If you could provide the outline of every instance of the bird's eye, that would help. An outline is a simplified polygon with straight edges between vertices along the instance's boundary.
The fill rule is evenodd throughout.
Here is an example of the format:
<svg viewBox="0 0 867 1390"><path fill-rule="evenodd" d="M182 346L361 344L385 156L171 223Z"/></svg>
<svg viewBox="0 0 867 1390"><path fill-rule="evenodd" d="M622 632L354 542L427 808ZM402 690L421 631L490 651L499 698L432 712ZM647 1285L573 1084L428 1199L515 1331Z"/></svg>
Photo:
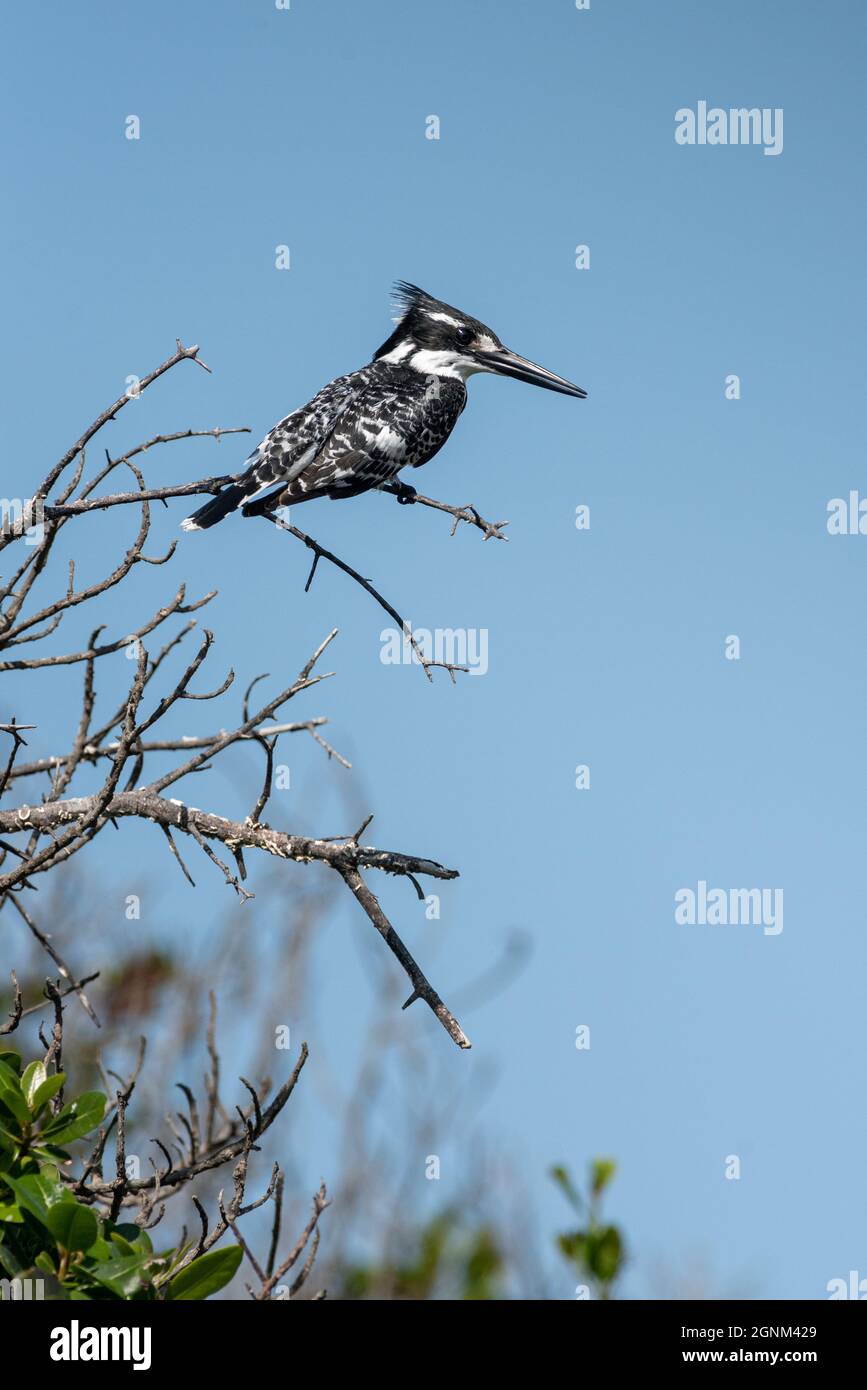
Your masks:
<svg viewBox="0 0 867 1390"><path fill-rule="evenodd" d="M455 334L457 342L462 346L467 346L473 340L474 336L473 330L464 326L457 329Z"/></svg>

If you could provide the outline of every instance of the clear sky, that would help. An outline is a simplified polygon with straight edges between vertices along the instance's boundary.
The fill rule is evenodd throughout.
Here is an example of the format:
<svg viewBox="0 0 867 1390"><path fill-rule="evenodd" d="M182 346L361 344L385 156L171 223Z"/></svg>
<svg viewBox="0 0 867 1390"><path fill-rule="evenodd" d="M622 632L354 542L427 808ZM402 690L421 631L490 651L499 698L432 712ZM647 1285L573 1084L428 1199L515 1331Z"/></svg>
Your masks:
<svg viewBox="0 0 867 1390"><path fill-rule="evenodd" d="M545 1169L611 1153L621 1165L609 1206L635 1254L624 1292L645 1297L659 1261L676 1274L701 1259L716 1293L822 1298L828 1280L867 1266L864 1201L865 753L864 536L829 536L826 504L866 485L863 442L866 8L855 0L596 1L583 13L569 0L441 0L435 5L379 0L261 0L71 6L50 0L5 15L3 494L24 495L101 408L183 341L199 343L213 376L184 365L125 410L104 441L116 451L162 430L250 425L256 437L330 378L362 364L389 333L389 283L402 276L489 322L507 344L587 388L586 403L490 377L471 381L469 407L444 452L411 481L433 496L511 520L509 545L448 531L447 518L379 496L300 509L294 519L379 584L417 626L486 630L489 671L457 682L380 662L383 614L343 576L323 568L306 596L307 554L264 524L231 520L207 535L183 536L176 559L103 610L114 631L185 576L193 593L220 588L206 620L219 639L213 667L291 676L332 625L334 680L305 697L304 712L330 715L332 739L356 764L351 774L293 743L293 790L271 810L274 823L327 835L348 829L346 804L375 812L374 843L429 854L462 870L430 923L404 883L373 884L445 997L485 971L517 928L533 942L530 964L513 987L463 1019L475 1050L460 1055L420 1004L396 1019L473 1086L478 1067L498 1070L484 1113L488 1135L515 1157L548 1229L563 1215ZM702 103L784 111L784 147L677 144L675 111ZM674 894L698 886L784 890L784 930L676 923ZM355 1049L367 976L356 952L332 932L322 1047ZM163 845L125 825L101 904L108 932L125 930L121 904L132 875L167 872ZM148 461L153 483L233 469L245 451L231 440L175 445ZM196 937L224 902L225 886L201 872L196 895L178 886L160 907L159 929ZM0 714L37 715L42 751L79 680L57 672L51 702L8 681ZM129 543L132 515L82 521L93 568ZM244 812L261 771L251 749L236 786L213 784L226 813ZM473 1161L472 1146L444 1133L442 1194ZM333 1164L324 1123L306 1149L312 1183ZM157 517L151 552L174 535L186 509L178 502ZM350 903L346 930L372 930ZM590 789L575 789L576 765L590 766ZM575 1049L577 1026L590 1025L591 1049ZM590 269L575 268L575 246L590 247ZM575 529L577 506L590 507L590 529ZM279 245L289 246L291 269L274 267Z"/></svg>

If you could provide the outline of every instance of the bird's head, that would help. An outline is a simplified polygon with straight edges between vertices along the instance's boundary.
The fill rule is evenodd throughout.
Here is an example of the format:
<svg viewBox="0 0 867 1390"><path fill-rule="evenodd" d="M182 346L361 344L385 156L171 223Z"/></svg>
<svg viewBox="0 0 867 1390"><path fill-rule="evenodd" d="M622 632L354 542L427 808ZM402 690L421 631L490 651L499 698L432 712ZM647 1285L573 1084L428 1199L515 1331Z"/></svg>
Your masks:
<svg viewBox="0 0 867 1390"><path fill-rule="evenodd" d="M375 354L375 360L386 360L431 375L458 377L462 380L477 372L494 372L582 399L588 395L584 390L506 348L492 330L479 320L431 296L416 286L400 280L395 287L395 299L398 316L394 332Z"/></svg>

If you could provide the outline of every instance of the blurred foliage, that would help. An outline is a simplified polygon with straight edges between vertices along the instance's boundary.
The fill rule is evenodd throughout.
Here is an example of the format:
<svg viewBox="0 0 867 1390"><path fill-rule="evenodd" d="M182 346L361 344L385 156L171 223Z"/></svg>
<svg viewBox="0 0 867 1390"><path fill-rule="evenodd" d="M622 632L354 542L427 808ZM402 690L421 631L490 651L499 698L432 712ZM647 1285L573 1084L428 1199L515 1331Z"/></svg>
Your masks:
<svg viewBox="0 0 867 1390"><path fill-rule="evenodd" d="M401 1261L350 1265L341 1274L341 1288L333 1290L335 1296L347 1299L391 1299L420 1301L438 1299L491 1301L507 1297L508 1262L504 1252L503 1233L486 1224L473 1227L459 1211L448 1211L435 1217L408 1243L408 1253ZM582 1222L579 1226L556 1237L557 1247L575 1270L588 1297L610 1299L625 1262L624 1244L619 1228L602 1220L600 1210L603 1194L617 1171L613 1160L598 1158L591 1163L586 1196L579 1189L564 1166L553 1167L551 1175Z"/></svg>
<svg viewBox="0 0 867 1390"><path fill-rule="evenodd" d="M125 1022L130 1025L135 1021L148 1018L158 1006L162 991L176 976L175 962L165 952L147 951L129 956L105 975L108 1019L110 1023Z"/></svg>
<svg viewBox="0 0 867 1390"><path fill-rule="evenodd" d="M600 1215L601 1198L616 1172L616 1164L611 1159L594 1159L590 1166L589 1195L584 1197L573 1182L567 1169L560 1164L551 1170L551 1175L582 1222L581 1227L557 1236L557 1247L575 1269L587 1292L601 1299L610 1299L616 1279L622 1271L625 1260L623 1239L618 1227L602 1222Z"/></svg>
<svg viewBox="0 0 867 1390"><path fill-rule="evenodd" d="M421 1229L407 1258L396 1264L351 1266L342 1275L342 1287L336 1296L346 1299L387 1299L422 1301L443 1298L458 1300L492 1301L500 1297L505 1262L495 1233L487 1226L467 1230L457 1212L445 1212L437 1216Z"/></svg>
<svg viewBox="0 0 867 1390"><path fill-rule="evenodd" d="M54 890L49 913L88 967L103 967L91 995L104 1027L97 1033L72 998L66 1003L63 1055L81 1091L107 1089L102 1057L124 1073L135 1064L137 1036L147 1034L147 1055L126 1120L126 1153L143 1153L152 1135L161 1134L172 1105L167 1078L206 1068L207 990L220 997L219 1050L231 1072L265 1079L274 1067L274 1022L303 1019L315 1046L314 1059L327 1083L316 1095L306 1080L292 1099L292 1123L263 1136L261 1163L279 1160L287 1175L286 1220L299 1217L310 1163L327 1175L333 1204L316 1263L317 1283L331 1299L425 1301L555 1300L569 1297L579 1280L597 1297L611 1298L624 1263L621 1235L600 1217L599 1203L615 1169L603 1159L592 1166L587 1185L573 1183L564 1167L555 1170L556 1181L577 1215L552 1251L549 1225L534 1212L535 1178L520 1177L524 1166L477 1115L498 1077L496 1060L457 1081L451 1055L418 1046L399 1011L401 983L379 956L378 942L360 940L359 949L369 966L372 1005L352 1053L357 1063L348 1069L344 1046L318 1018L321 971L344 946L329 937L334 920L334 891L300 876L288 907L280 867L261 895L260 931L238 943L245 912L233 904L209 924L204 946L185 931L173 897L165 895L165 931L157 925L120 935L109 910L91 910L89 904L106 901L79 876ZM22 940L20 978L30 1008L21 1025L19 1052L38 1055L44 974L39 946ZM437 1138L458 1133L465 1158L446 1199L437 1205L418 1158L438 1147ZM57 1270L63 1253L25 1216L34 1243L22 1251L8 1222L0 1235L0 1277L27 1272L44 1250ZM158 1264L186 1242L187 1205L181 1198L167 1206L161 1252L141 1267L154 1278L133 1297L166 1297ZM12 1127L0 1106L0 1215L16 1200L3 1184L9 1161L3 1130ZM270 1240L271 1204L246 1217L250 1245ZM217 1170L198 1177L195 1192L205 1204L216 1202L226 1177ZM143 1234L137 1226L110 1227L102 1235L110 1248L114 1234L133 1244ZM75 1281L88 1283L91 1253L71 1253ZM475 998L497 997L505 985L496 970ZM143 880L134 886L144 901L154 902L160 885ZM244 1299L243 1270L219 1296ZM322 1147L325 1122L337 1124L333 1154ZM0 980L0 1014L12 1011L13 995ZM258 769L247 791L255 799L261 781ZM365 806L352 804L346 814L361 819ZM55 1199L73 1196L66 1185L51 1192ZM106 966L105 943L111 939L111 962ZM37 1139L46 1112L32 1126ZM87 1296L121 1297L109 1290Z"/></svg>

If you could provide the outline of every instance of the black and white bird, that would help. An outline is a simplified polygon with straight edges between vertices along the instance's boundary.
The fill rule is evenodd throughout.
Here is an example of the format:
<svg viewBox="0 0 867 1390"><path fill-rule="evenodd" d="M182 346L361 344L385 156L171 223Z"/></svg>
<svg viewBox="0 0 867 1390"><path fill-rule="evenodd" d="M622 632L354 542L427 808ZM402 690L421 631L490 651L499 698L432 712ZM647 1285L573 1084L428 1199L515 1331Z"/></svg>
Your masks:
<svg viewBox="0 0 867 1390"><path fill-rule="evenodd" d="M394 331L367 366L332 381L311 400L275 425L245 462L245 467L220 493L182 522L184 530L208 529L236 509L248 517L321 497L348 498L389 483L398 485L398 500L411 503L416 491L396 478L402 468L423 466L445 443L467 402L466 379L477 372L494 372L583 399L587 392L504 347L495 333L482 322L436 299L414 285L401 281L395 288L399 314Z"/></svg>

